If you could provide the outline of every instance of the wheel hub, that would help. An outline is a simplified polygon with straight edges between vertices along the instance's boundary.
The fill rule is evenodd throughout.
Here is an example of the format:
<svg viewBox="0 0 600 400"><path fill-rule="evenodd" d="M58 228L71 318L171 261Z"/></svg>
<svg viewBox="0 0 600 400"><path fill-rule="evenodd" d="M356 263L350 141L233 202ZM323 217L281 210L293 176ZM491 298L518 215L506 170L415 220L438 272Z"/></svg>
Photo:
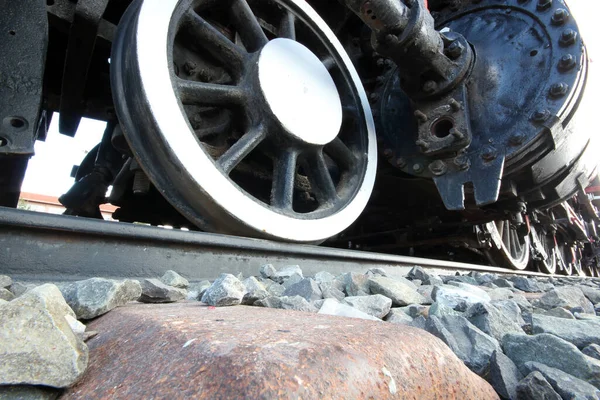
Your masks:
<svg viewBox="0 0 600 400"><path fill-rule="evenodd" d="M326 68L316 55L303 45L293 40L282 38L278 38L267 43L261 51L258 61L258 78L263 97L274 116L288 134L304 143L314 145L324 145L332 141L337 135L340 129L342 121L342 109L340 97L334 82Z"/></svg>

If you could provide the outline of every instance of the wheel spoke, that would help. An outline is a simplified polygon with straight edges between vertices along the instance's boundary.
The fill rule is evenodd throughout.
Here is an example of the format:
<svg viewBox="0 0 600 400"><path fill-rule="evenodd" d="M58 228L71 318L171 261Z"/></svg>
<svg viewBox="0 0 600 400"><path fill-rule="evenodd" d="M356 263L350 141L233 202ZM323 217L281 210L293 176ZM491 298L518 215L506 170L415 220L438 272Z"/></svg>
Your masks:
<svg viewBox="0 0 600 400"><path fill-rule="evenodd" d="M294 151L288 151L275 161L273 175L273 183L271 195L271 205L286 210L292 210L293 200L293 194L295 181L297 158L297 153Z"/></svg>
<svg viewBox="0 0 600 400"><path fill-rule="evenodd" d="M324 150L338 165L347 169L351 169L358 161L356 157L348 147L338 137L331 142L325 146Z"/></svg>
<svg viewBox="0 0 600 400"><path fill-rule="evenodd" d="M511 253L512 255L516 260L519 256L519 252L520 248L516 231L514 229L510 229L510 235Z"/></svg>
<svg viewBox="0 0 600 400"><path fill-rule="evenodd" d="M266 136L266 132L262 126L250 130L247 134L245 134L218 159L218 164L225 173L228 174L254 149L262 142Z"/></svg>
<svg viewBox="0 0 600 400"><path fill-rule="evenodd" d="M308 157L307 158L307 174L313 190L320 204L335 202L338 198L335 186L327 167L325 159L321 151Z"/></svg>
<svg viewBox="0 0 600 400"><path fill-rule="evenodd" d="M182 103L186 105L239 105L244 103L245 96L243 90L236 86L207 83L176 78L176 84L180 97Z"/></svg>
<svg viewBox="0 0 600 400"><path fill-rule="evenodd" d="M509 221L502 221L502 228L503 226L502 233L502 240L504 244L510 247L510 226L508 222Z"/></svg>
<svg viewBox="0 0 600 400"><path fill-rule="evenodd" d="M285 38L296 40L295 21L295 17L290 11L286 12L281 21L279 31L279 36Z"/></svg>
<svg viewBox="0 0 600 400"><path fill-rule="evenodd" d="M268 40L256 17L250 8L246 0L234 0L231 9L232 17L234 24L241 39L248 52L254 52L260 50L268 41Z"/></svg>
<svg viewBox="0 0 600 400"><path fill-rule="evenodd" d="M182 17L181 29L194 40L194 43L202 47L223 63L223 66L229 70L237 72L239 75L243 69L244 60L246 56L244 49L236 45L218 30L209 23L191 10Z"/></svg>

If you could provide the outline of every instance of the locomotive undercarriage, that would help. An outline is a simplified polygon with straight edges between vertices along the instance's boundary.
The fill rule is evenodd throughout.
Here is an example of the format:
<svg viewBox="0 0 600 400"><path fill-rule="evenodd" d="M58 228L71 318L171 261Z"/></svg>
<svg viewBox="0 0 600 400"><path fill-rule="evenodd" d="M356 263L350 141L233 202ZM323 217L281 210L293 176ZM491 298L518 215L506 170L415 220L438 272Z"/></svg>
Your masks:
<svg viewBox="0 0 600 400"><path fill-rule="evenodd" d="M485 258L494 265L554 273L599 275L596 251L598 216L591 194L585 191L597 173L588 128L576 126L587 73L587 55L576 24L564 1L538 0L371 0L319 1L285 0L134 0L52 0L5 5L5 58L0 67L9 84L0 90L3 125L0 130L0 205L15 207L24 173L36 139L43 141L53 112L59 112L59 130L73 137L83 116L107 121L105 135L76 170L74 187L60 198L70 215L101 219L99 205L108 202L119 207L113 218L120 220L365 250L468 260Z"/></svg>

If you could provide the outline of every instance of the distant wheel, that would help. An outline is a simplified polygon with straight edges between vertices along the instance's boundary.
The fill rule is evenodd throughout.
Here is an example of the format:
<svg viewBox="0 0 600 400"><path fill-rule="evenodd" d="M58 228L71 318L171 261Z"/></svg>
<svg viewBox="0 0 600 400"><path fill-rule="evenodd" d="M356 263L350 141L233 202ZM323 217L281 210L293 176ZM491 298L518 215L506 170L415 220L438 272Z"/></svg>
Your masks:
<svg viewBox="0 0 600 400"><path fill-rule="evenodd" d="M359 77L342 46L324 21L302 0L137 0L131 5L120 23L111 58L111 78L116 109L127 140L137 160L162 195L183 215L203 230L297 242L319 242L344 230L361 214L371 194L376 172L376 140L370 107Z"/></svg>
<svg viewBox="0 0 600 400"><path fill-rule="evenodd" d="M557 269L557 253L558 249L555 240L554 234L547 232L542 228L537 228L531 227L532 244L538 256L535 260L534 263L541 272L549 274L554 274Z"/></svg>
<svg viewBox="0 0 600 400"><path fill-rule="evenodd" d="M558 273L565 275L571 275L573 270L573 266L571 262L568 262L570 258L566 252L567 246L563 243L558 243L557 248L557 265Z"/></svg>
<svg viewBox="0 0 600 400"><path fill-rule="evenodd" d="M519 270L523 270L528 266L530 258L530 242L527 236L521 237L513 223L509 220L491 222L484 225L484 229L491 236L492 242L492 249L488 249L485 253L492 264L501 267Z"/></svg>

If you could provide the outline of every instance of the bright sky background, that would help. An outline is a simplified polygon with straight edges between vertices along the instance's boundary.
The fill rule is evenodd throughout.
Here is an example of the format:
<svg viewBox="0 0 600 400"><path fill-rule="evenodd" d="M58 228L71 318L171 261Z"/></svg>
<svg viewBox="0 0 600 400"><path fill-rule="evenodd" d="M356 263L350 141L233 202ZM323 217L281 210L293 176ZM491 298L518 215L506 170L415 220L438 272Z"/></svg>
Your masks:
<svg viewBox="0 0 600 400"><path fill-rule="evenodd" d="M79 165L87 151L91 150L101 139L106 122L91 120L82 120L76 138L71 138L58 133L58 114L54 114L46 142L38 141L35 146L35 155L30 161L21 191L50 195L58 197L67 191L73 183L70 173L73 165ZM588 113L584 108L579 110L589 122L583 124L590 132L590 136L594 137L600 135L597 115L600 102L600 36L597 25L597 17L600 13L600 0L566 0L578 23L581 32L588 49L588 53L591 60L589 77L586 89L585 103L581 106L589 109ZM600 154L600 145L596 153Z"/></svg>

